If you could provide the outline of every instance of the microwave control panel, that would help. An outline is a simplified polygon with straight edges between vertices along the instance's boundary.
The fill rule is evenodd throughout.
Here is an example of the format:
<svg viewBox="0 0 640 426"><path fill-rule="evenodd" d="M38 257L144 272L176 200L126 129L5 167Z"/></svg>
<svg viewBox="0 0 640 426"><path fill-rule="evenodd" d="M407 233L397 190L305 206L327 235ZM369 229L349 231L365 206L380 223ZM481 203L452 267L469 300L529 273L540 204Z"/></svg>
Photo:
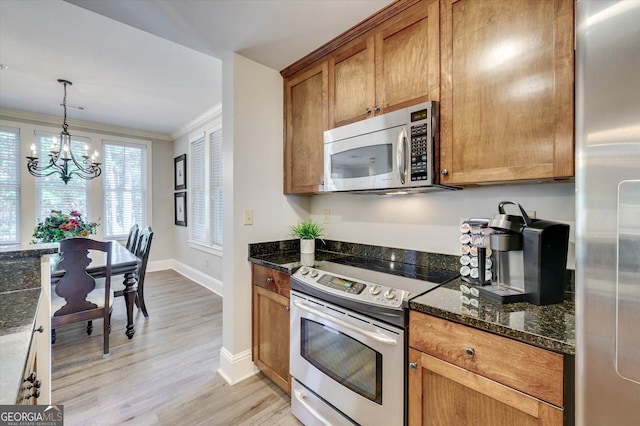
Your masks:
<svg viewBox="0 0 640 426"><path fill-rule="evenodd" d="M417 119L420 121L412 123L411 127L410 144L411 163L410 178L411 181L429 181L429 166L431 151L430 145L432 141L430 136L428 119L430 118L427 109L414 112L411 115L412 122Z"/></svg>

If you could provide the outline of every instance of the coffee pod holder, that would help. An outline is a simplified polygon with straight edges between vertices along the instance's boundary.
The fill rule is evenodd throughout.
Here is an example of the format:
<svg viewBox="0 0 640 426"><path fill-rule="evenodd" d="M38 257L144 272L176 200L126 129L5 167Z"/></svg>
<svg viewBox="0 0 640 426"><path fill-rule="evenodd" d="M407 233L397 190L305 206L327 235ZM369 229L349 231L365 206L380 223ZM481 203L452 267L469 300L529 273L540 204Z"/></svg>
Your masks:
<svg viewBox="0 0 640 426"><path fill-rule="evenodd" d="M489 247L489 237L491 230L487 228L490 219L482 218L473 218L464 221L460 227L461 235L460 239L461 245L460 268L460 272L462 280L468 283L481 286L488 285L491 283L493 277L492 266L493 262L492 257L492 251Z"/></svg>

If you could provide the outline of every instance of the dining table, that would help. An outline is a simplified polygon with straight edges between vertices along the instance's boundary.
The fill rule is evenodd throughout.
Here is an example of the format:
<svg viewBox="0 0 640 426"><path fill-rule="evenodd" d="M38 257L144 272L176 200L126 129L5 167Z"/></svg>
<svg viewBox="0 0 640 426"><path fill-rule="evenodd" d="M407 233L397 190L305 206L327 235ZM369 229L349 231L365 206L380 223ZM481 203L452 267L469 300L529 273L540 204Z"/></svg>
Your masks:
<svg viewBox="0 0 640 426"><path fill-rule="evenodd" d="M125 333L130 340L135 333L135 328L133 318L133 307L135 303L135 296L137 289L137 270L141 262L139 258L132 253L124 246L120 242L113 240L111 247L111 255L112 259L111 272L112 277L118 275L123 275L125 289L123 291L127 313L127 324ZM91 262L87 268L87 273L95 278L103 278L106 274L106 253L95 251L90 251L89 256ZM64 275L65 271L60 265L62 258L62 254L57 253L50 256L51 274L51 282L54 286Z"/></svg>

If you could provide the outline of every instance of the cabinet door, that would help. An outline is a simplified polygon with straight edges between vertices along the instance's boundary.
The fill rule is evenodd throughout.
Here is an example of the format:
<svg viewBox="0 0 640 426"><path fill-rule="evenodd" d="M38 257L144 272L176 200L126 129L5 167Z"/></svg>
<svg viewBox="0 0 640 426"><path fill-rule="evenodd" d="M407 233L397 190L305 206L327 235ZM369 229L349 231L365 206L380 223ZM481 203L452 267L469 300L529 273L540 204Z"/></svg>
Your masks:
<svg viewBox="0 0 640 426"><path fill-rule="evenodd" d="M373 116L374 112L375 94L374 37L369 37L364 40L359 40L346 46L332 54L329 60L329 122L330 128L337 127Z"/></svg>
<svg viewBox="0 0 640 426"><path fill-rule="evenodd" d="M573 138L574 116L573 76L574 68L573 35L574 29L573 0L514 0L506 1L484 0L443 0L441 4L441 183L452 184L571 177L574 172Z"/></svg>
<svg viewBox="0 0 640 426"><path fill-rule="evenodd" d="M439 101L439 1L422 1L401 14L385 22L375 36L376 105L381 108L381 113L388 112L428 100Z"/></svg>
<svg viewBox="0 0 640 426"><path fill-rule="evenodd" d="M303 193L314 193L322 190L323 176L323 131L328 128L328 65L325 61L291 77L285 81L285 151L284 192L288 194Z"/></svg>
<svg viewBox="0 0 640 426"><path fill-rule="evenodd" d="M289 299L258 286L253 286L253 345L252 358L257 367L270 379L286 392L290 394L289 357Z"/></svg>
<svg viewBox="0 0 640 426"><path fill-rule="evenodd" d="M497 425L563 425L563 410L515 390L466 370L420 352L414 349L410 349L409 359L412 363L409 372L409 426L426 425L480 424Z"/></svg>

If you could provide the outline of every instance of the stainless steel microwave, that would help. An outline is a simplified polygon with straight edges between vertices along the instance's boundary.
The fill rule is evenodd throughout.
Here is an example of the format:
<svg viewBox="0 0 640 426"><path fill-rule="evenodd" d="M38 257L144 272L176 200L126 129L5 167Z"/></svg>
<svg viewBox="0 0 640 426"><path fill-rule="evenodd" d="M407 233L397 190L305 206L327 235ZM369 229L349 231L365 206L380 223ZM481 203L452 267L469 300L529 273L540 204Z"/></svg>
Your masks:
<svg viewBox="0 0 640 426"><path fill-rule="evenodd" d="M324 132L324 192L345 191L391 192L397 190L433 187L437 182L435 158L434 152L437 142L438 116L437 103L430 101L329 130Z"/></svg>

